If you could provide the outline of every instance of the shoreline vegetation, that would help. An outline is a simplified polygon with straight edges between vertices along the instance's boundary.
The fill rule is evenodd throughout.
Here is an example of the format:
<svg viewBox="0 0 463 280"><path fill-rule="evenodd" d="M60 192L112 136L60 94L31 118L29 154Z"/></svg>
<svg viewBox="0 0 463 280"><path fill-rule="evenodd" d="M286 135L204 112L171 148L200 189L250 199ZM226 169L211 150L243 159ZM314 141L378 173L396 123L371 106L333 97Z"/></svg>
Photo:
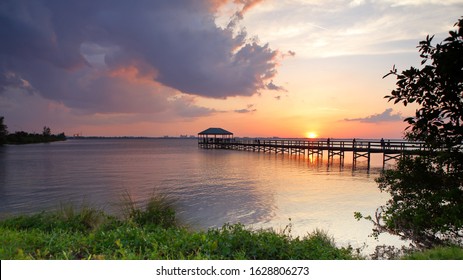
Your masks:
<svg viewBox="0 0 463 280"><path fill-rule="evenodd" d="M69 260L80 259L111 260L115 259L122 260L134 259L169 260L194 259L199 260L288 260L296 259L309 260L359 260L367 258L351 247L337 247L333 239L325 231L317 230L303 237L290 237L291 224L279 232L272 229L251 230L240 224L226 224L220 228L215 228L204 231L193 230L179 222L176 216L174 202L167 197L158 195L150 198L144 207L139 207L128 194L122 198L120 215L108 215L104 211L84 205L78 209L70 205L63 205L56 211L10 217L0 221L0 259L36 260L41 259L50 259ZM401 257L405 259L463 259L463 249L458 247L444 247L422 252L411 253ZM400 255L396 251L395 258Z"/></svg>
<svg viewBox="0 0 463 280"><path fill-rule="evenodd" d="M50 128L46 126L43 127L42 133L30 133L22 131L17 131L14 133L8 133L8 126L4 122L4 117L0 115L0 146L5 144L16 145L28 144L45 143L60 141L65 141L66 139L64 132L59 134L52 134Z"/></svg>
<svg viewBox="0 0 463 280"><path fill-rule="evenodd" d="M6 140L5 144L16 145L28 144L47 143L60 141L64 141L67 139L64 133L56 134L58 135L49 134L29 133L22 131L18 132L11 134L6 135Z"/></svg>

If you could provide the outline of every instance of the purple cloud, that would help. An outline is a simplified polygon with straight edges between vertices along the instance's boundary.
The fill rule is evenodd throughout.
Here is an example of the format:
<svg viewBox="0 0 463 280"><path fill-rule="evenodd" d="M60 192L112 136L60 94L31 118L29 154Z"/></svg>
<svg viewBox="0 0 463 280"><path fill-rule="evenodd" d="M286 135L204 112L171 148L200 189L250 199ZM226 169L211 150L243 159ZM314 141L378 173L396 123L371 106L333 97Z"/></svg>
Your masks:
<svg viewBox="0 0 463 280"><path fill-rule="evenodd" d="M273 79L271 82L266 85L266 87L268 90L281 91L286 91L286 89L285 89L281 86L279 86L273 83Z"/></svg>
<svg viewBox="0 0 463 280"><path fill-rule="evenodd" d="M242 109L238 109L234 111L237 113L250 113L255 112L258 110L254 108L256 106L253 104L248 104L246 108Z"/></svg>
<svg viewBox="0 0 463 280"><path fill-rule="evenodd" d="M403 119L403 116L400 114L402 113L392 114L393 110L392 108L388 108L383 112L379 114L375 114L362 118L347 119L349 118L343 119L346 121L354 121L366 123L371 123L390 122L399 121Z"/></svg>
<svg viewBox="0 0 463 280"><path fill-rule="evenodd" d="M2 39L0 46L0 93L13 88L18 88L39 94L45 98L60 102L69 107L94 112L116 112L161 111L167 106L180 104L168 102L170 97L180 92L188 94L213 98L224 98L232 96L250 96L272 85L271 79L276 75L278 52L268 46L248 39L244 31L237 34L232 28L221 28L215 25L213 11L220 2L203 0L196 1L138 0L128 2L120 0L104 0L100 1L4 0L0 6L0 32ZM181 102L191 114L211 113L206 108L194 108L190 102ZM241 16L253 3L259 1L245 1Z"/></svg>

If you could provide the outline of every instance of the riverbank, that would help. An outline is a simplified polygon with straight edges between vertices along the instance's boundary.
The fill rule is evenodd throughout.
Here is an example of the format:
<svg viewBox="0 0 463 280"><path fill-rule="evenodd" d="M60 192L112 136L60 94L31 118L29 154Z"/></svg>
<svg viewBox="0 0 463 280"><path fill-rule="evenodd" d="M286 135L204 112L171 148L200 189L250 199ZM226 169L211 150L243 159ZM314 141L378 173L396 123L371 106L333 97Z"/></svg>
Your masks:
<svg viewBox="0 0 463 280"><path fill-rule="evenodd" d="M337 248L331 238L321 231L317 231L302 238L291 238L288 233L290 226L281 232L270 230L250 230L239 224L225 225L221 228L204 231L194 231L185 226L179 224L175 217L175 212L171 206L162 199L151 199L144 209L135 208L133 203L125 204L123 213L120 217L108 215L101 211L86 206L77 212L73 207L63 207L57 212L44 212L32 215L11 217L0 222L0 259L165 259L250 259L284 259L357 259L351 248Z"/></svg>
<svg viewBox="0 0 463 280"><path fill-rule="evenodd" d="M248 260L288 260L292 259L313 260L338 260L365 259L351 248L337 247L333 239L322 231L316 231L301 238L292 238L289 234L291 230L290 225L279 233L271 229L251 230L240 224L227 224L221 228L204 231L194 231L178 223L172 204L164 198L152 198L143 209L137 208L130 199L123 204L120 216L108 215L102 211L89 207L82 207L79 211L70 206L62 206L57 212L43 212L31 215L22 215L8 218L0 222L0 259L5 260L49 259L70 260L76 259L121 260L133 259L138 260L149 259L166 260L179 259L214 260L220 259L233 260L237 259ZM440 248L426 252L407 255L406 259L463 259L463 249L456 247Z"/></svg>

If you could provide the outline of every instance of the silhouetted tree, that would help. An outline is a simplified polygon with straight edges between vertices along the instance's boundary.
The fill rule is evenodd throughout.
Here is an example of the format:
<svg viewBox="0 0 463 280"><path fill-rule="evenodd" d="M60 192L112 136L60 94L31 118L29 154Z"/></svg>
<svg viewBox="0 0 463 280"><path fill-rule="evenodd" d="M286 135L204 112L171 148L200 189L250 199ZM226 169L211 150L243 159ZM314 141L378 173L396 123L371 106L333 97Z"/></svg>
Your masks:
<svg viewBox="0 0 463 280"><path fill-rule="evenodd" d="M7 139L8 132L7 127L8 129L7 125L4 124L4 116L0 117L0 145L2 145L6 143Z"/></svg>
<svg viewBox="0 0 463 280"><path fill-rule="evenodd" d="M44 125L42 135L45 137L50 137L51 135L51 129L49 127L45 126Z"/></svg>
<svg viewBox="0 0 463 280"><path fill-rule="evenodd" d="M14 133L8 133L7 126L3 124L4 117L0 117L0 145L7 143L8 144L21 144L42 143L58 141L65 141L66 137L64 133L62 133L55 135L51 134L51 129L45 125L43 128L42 134L36 133L29 133L22 131L17 131Z"/></svg>
<svg viewBox="0 0 463 280"><path fill-rule="evenodd" d="M389 193L391 197L384 206L378 207L375 217L365 217L374 223L374 236L387 231L412 241L417 247L432 247L437 245L450 243L463 245L463 154L462 149L463 129L463 17L455 25L459 29L449 32L450 36L438 45L432 46L433 36L419 43L420 55L423 59L420 69L412 67L398 74L395 66L386 76L394 74L397 78L396 88L385 98L396 103L403 103L406 107L410 102L419 105L414 117L404 119L410 125L406 131L406 139L424 141L431 151L415 157L407 157L400 159L395 170L386 170L377 180L379 189ZM356 213L358 219L362 214Z"/></svg>
<svg viewBox="0 0 463 280"><path fill-rule="evenodd" d="M427 36L426 40L419 42L423 68L419 69L413 67L398 74L395 68L384 77L392 74L397 76L397 87L387 98L395 103L402 102L405 106L409 103L415 103L421 105L414 117L406 118L411 130L407 135L408 139L425 141L433 147L439 148L443 145L452 148L462 143L463 137L463 22L461 18L455 25L459 30L449 32L450 36L440 44L432 45L433 36Z"/></svg>

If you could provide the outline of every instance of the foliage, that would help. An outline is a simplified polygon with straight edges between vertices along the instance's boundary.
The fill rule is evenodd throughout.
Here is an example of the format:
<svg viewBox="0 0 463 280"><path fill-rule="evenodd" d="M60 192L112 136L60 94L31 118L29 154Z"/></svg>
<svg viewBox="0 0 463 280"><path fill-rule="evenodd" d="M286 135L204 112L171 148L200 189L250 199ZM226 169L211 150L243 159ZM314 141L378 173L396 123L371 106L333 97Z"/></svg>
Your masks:
<svg viewBox="0 0 463 280"><path fill-rule="evenodd" d="M40 143L44 143L58 141L63 141L67 139L64 133L62 133L55 135L51 133L51 129L45 125L41 134L37 133L29 133L22 131L18 131L10 134L7 129L7 127L4 123L4 117L0 117L0 145L7 144L23 144Z"/></svg>
<svg viewBox="0 0 463 280"><path fill-rule="evenodd" d="M433 37L428 37L420 43L420 55L423 59L421 70L413 67L398 74L395 68L388 75L397 75L397 88L386 98L397 103L402 102L405 106L410 103L415 103L419 106L414 117L405 119L410 125L406 134L408 139L425 141L429 150L422 155L411 157L403 157L398 163L396 169L385 171L377 180L380 190L392 194L386 205L378 208L375 217L365 217L374 223L373 236L385 232L398 235L405 239L410 240L417 246L427 248L445 244L463 244L463 153L462 149L463 129L463 18L457 22L458 31L450 31L450 36L435 46L431 44ZM356 218L362 218L362 214L356 213Z"/></svg>
<svg viewBox="0 0 463 280"><path fill-rule="evenodd" d="M454 246L449 246L447 247L438 247L431 249L412 253L407 255L403 257L403 259L410 260L463 260L463 248Z"/></svg>
<svg viewBox="0 0 463 280"><path fill-rule="evenodd" d="M64 133L63 133L56 135L45 135L44 133L40 134L36 133L28 133L23 131L19 131L12 134L8 134L6 143L9 144L25 144L40 143L44 143L58 141L62 141L66 140L66 137Z"/></svg>
<svg viewBox="0 0 463 280"><path fill-rule="evenodd" d="M264 230L252 231L245 229L241 224L233 225L226 224L220 229L212 229L208 231L207 236L211 245L211 250L207 254L217 255L225 259L234 259L239 256L245 259L343 259L349 259L353 258L351 249L347 248L336 248L332 239L325 233L321 231L316 231L301 239L297 238L294 239L283 233L277 233L272 230Z"/></svg>
<svg viewBox="0 0 463 280"><path fill-rule="evenodd" d="M49 137L53 134L51 134L51 129L49 127L45 126L44 126L42 134L44 137Z"/></svg>
<svg viewBox="0 0 463 280"><path fill-rule="evenodd" d="M277 233L272 230L250 230L240 224L232 225L225 225L221 228L204 231L193 231L174 222L173 226L165 223L153 224L149 221L168 221L171 216L171 211L164 211L166 219L159 219L159 213L148 208L137 211L137 215L123 219L108 215L100 211L85 207L78 211L65 207L54 213L41 213L29 216L18 216L0 222L0 259L351 259L355 258L350 248L337 248L331 238L321 231L315 232L303 238L292 238L284 233ZM140 222L138 215L144 217ZM155 218L148 218L152 213Z"/></svg>
<svg viewBox="0 0 463 280"><path fill-rule="evenodd" d="M413 252L413 249L408 248L405 246L400 247L402 248L395 247L397 246L385 245L379 245L375 247L375 251L371 254L370 253L370 258L373 260L394 260L402 258L404 256Z"/></svg>
<svg viewBox="0 0 463 280"><path fill-rule="evenodd" d="M6 138L8 134L7 125L4 124L4 116L0 117L0 145L2 145L6 143Z"/></svg>
<svg viewBox="0 0 463 280"><path fill-rule="evenodd" d="M398 162L396 169L384 171L382 175L376 180L381 191L388 192L391 196L386 205L378 208L375 217L366 217L366 219L372 221L375 226L372 235L377 237L382 231L397 235L406 240L410 240L417 246L426 248L445 244L449 242L461 242L461 231L463 227L463 189L461 188L462 178L452 173L448 173L442 168L423 157L405 158ZM361 214L357 213L357 218L362 218Z"/></svg>
<svg viewBox="0 0 463 280"><path fill-rule="evenodd" d="M397 77L397 87L387 98L395 103L402 102L405 106L410 103L417 103L420 107L413 116L404 120L410 124L408 138L415 140L422 140L435 147L440 147L444 144L448 147L453 147L462 143L463 139L463 99L462 95L463 89L463 17L455 25L459 29L449 32L450 36L445 39L441 44L432 45L433 36L427 36L425 40L419 43L420 56L423 60L421 70L413 67L398 74L395 68L386 76L393 74Z"/></svg>
<svg viewBox="0 0 463 280"><path fill-rule="evenodd" d="M45 232L58 231L62 231L85 232L97 229L102 225L107 224L113 221L113 219L105 214L100 210L98 210L88 207L82 207L79 211L75 210L73 206L62 206L60 210L55 212L49 213L42 212L28 216L24 215L19 216L7 219L1 222L1 225L6 228L19 231L24 230L32 230L30 229L39 230Z"/></svg>
<svg viewBox="0 0 463 280"><path fill-rule="evenodd" d="M453 173L448 173L434 163L422 157L406 158L399 162L396 170L387 171L377 180L380 190L389 192L392 197L388 203L389 207L385 208L382 214L387 228L406 239L410 239L416 244L422 247L430 247L443 244L447 242L460 240L463 227L463 199L462 178Z"/></svg>

